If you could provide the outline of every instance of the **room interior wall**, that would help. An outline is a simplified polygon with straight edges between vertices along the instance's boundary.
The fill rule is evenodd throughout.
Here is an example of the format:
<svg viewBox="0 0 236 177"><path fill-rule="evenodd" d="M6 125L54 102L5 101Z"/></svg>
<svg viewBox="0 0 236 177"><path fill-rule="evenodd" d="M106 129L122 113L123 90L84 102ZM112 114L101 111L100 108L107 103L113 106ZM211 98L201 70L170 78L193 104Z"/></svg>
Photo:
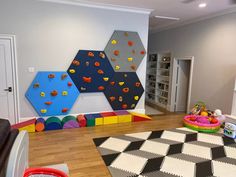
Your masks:
<svg viewBox="0 0 236 177"><path fill-rule="evenodd" d="M193 78L191 100L191 107L199 100L206 102L209 108L213 110L217 108L222 109L224 113L231 114L233 91L236 74L236 52L235 48L236 32L236 12L227 14L183 26L176 28L154 33L149 36L149 52L152 53L166 51L170 51L173 57L181 58L182 57L193 56L195 57L193 73Z"/></svg>
<svg viewBox="0 0 236 177"><path fill-rule="evenodd" d="M18 62L19 92L20 116L22 118L37 116L37 113L25 97L25 93L37 72L38 71L66 71L79 49L104 50L104 49L114 30L118 30L137 31L139 34L146 49L147 49L149 15L145 14L112 10L76 6L38 1L26 0L2 0L0 7L0 34L11 34L16 35L17 58ZM112 111L111 107L103 94L104 93L91 93L89 94L80 94L70 114L106 111ZM137 73L143 85L145 85L146 61L146 56L139 67ZM137 110L144 110L144 93L135 109ZM29 67L33 67L36 71L32 73L28 71Z"/></svg>

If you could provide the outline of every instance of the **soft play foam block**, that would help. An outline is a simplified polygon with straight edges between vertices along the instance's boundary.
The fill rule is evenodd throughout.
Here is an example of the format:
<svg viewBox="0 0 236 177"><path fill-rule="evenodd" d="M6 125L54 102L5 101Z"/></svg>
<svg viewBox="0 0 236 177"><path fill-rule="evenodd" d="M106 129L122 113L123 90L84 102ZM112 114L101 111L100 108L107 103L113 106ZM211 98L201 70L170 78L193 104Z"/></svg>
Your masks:
<svg viewBox="0 0 236 177"><path fill-rule="evenodd" d="M97 118L95 120L95 124L96 126L101 125L105 124L104 123L104 118L102 117Z"/></svg>
<svg viewBox="0 0 236 177"><path fill-rule="evenodd" d="M35 118L27 121L26 121L16 124L12 125L11 128L14 129L18 129L20 131L25 130L29 132L35 132L35 124L36 120Z"/></svg>
<svg viewBox="0 0 236 177"><path fill-rule="evenodd" d="M121 123L132 122L132 116L128 111L124 110L122 111L116 111L115 114L117 115L118 119L118 123Z"/></svg>
<svg viewBox="0 0 236 177"><path fill-rule="evenodd" d="M51 117L46 120L45 125L46 125L45 130L55 130L62 129L61 120L59 118L55 117Z"/></svg>
<svg viewBox="0 0 236 177"><path fill-rule="evenodd" d="M62 121L62 125L63 129L78 128L79 128L79 124L74 116L67 116L63 118Z"/></svg>
<svg viewBox="0 0 236 177"><path fill-rule="evenodd" d="M78 122L80 127L86 127L87 123L87 121L84 115L79 115L77 116L77 120Z"/></svg>
<svg viewBox="0 0 236 177"><path fill-rule="evenodd" d="M130 112L130 114L131 114L133 118L132 117L133 121L133 122L144 121L151 120L152 118L144 114L134 112Z"/></svg>
<svg viewBox="0 0 236 177"><path fill-rule="evenodd" d="M35 125L35 129L37 132L41 132L45 130L45 120L42 118L38 118L36 121Z"/></svg>
<svg viewBox="0 0 236 177"><path fill-rule="evenodd" d="M118 123L118 118L114 112L105 112L101 113L101 115L104 119L104 125L110 124L114 124Z"/></svg>
<svg viewBox="0 0 236 177"><path fill-rule="evenodd" d="M87 121L87 125L88 127L93 126L95 126L95 122L96 118L100 118L101 116L101 115L97 113L98 114L86 114L85 117Z"/></svg>

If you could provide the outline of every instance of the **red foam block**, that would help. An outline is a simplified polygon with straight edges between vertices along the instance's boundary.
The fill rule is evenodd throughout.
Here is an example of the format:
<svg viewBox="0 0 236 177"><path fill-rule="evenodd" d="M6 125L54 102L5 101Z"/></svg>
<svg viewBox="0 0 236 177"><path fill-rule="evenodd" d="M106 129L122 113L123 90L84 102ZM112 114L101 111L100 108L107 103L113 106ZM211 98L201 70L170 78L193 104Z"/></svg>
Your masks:
<svg viewBox="0 0 236 177"><path fill-rule="evenodd" d="M36 120L36 118L32 119L27 121L12 125L11 128L13 129L17 129L30 125L35 124Z"/></svg>

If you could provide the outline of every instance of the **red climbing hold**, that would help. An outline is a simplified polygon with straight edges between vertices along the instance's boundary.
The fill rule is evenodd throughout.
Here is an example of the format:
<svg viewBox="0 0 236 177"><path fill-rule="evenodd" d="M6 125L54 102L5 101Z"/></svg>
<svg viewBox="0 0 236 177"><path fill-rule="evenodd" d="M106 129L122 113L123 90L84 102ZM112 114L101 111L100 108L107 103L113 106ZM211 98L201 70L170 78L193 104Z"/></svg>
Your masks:
<svg viewBox="0 0 236 177"><path fill-rule="evenodd" d="M54 90L52 91L51 92L51 96L57 96L58 94L59 93L55 90Z"/></svg>
<svg viewBox="0 0 236 177"><path fill-rule="evenodd" d="M55 78L55 74L50 74L49 73L48 78L53 79L51 78Z"/></svg>
<svg viewBox="0 0 236 177"><path fill-rule="evenodd" d="M76 66L79 66L80 64L80 62L76 60L73 60L72 64Z"/></svg>
<svg viewBox="0 0 236 177"><path fill-rule="evenodd" d="M92 78L90 77L83 77L83 81L87 83L91 83L92 82Z"/></svg>
<svg viewBox="0 0 236 177"><path fill-rule="evenodd" d="M128 105L126 104L122 104L122 109L127 109Z"/></svg>
<svg viewBox="0 0 236 177"><path fill-rule="evenodd" d="M99 86L98 89L100 91L102 91L106 88L103 86Z"/></svg>
<svg viewBox="0 0 236 177"><path fill-rule="evenodd" d="M94 53L92 52L88 52L88 56L90 57L94 57Z"/></svg>
<svg viewBox="0 0 236 177"><path fill-rule="evenodd" d="M136 87L140 87L141 83L140 82L136 82L135 85Z"/></svg>
<svg viewBox="0 0 236 177"><path fill-rule="evenodd" d="M128 41L128 46L131 46L129 47L133 46L134 42L133 44L133 41Z"/></svg>
<svg viewBox="0 0 236 177"><path fill-rule="evenodd" d="M68 85L69 87L73 85L72 82L68 82Z"/></svg>
<svg viewBox="0 0 236 177"><path fill-rule="evenodd" d="M145 51L141 51L140 53L141 55L145 55L146 52Z"/></svg>
<svg viewBox="0 0 236 177"><path fill-rule="evenodd" d="M109 98L111 102L115 101L116 98L113 96L109 97Z"/></svg>
<svg viewBox="0 0 236 177"><path fill-rule="evenodd" d="M95 61L94 66L99 67L100 66L100 62L96 62Z"/></svg>
<svg viewBox="0 0 236 177"><path fill-rule="evenodd" d="M51 105L53 103L50 101L44 103L47 105Z"/></svg>
<svg viewBox="0 0 236 177"><path fill-rule="evenodd" d="M113 81L109 83L111 84L110 85L114 86L115 84L115 82Z"/></svg>
<svg viewBox="0 0 236 177"><path fill-rule="evenodd" d="M120 54L119 50L115 50L114 53L115 56L118 56Z"/></svg>
<svg viewBox="0 0 236 177"><path fill-rule="evenodd" d="M64 113L68 112L68 108L63 108L62 111L62 113Z"/></svg>

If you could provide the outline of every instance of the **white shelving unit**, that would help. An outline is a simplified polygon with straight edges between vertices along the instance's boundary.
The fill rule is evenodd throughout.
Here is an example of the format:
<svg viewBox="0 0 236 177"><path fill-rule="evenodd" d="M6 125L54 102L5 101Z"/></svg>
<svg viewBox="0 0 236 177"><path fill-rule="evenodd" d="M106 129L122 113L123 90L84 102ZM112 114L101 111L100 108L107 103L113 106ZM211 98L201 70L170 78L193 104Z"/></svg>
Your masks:
<svg viewBox="0 0 236 177"><path fill-rule="evenodd" d="M159 53L157 54L150 54L149 57L147 64L147 72L146 93L146 101L149 102L153 103L163 108L167 109L167 107L169 100L169 96L170 86L169 88L170 82L170 78L171 58L171 54L169 53Z"/></svg>

